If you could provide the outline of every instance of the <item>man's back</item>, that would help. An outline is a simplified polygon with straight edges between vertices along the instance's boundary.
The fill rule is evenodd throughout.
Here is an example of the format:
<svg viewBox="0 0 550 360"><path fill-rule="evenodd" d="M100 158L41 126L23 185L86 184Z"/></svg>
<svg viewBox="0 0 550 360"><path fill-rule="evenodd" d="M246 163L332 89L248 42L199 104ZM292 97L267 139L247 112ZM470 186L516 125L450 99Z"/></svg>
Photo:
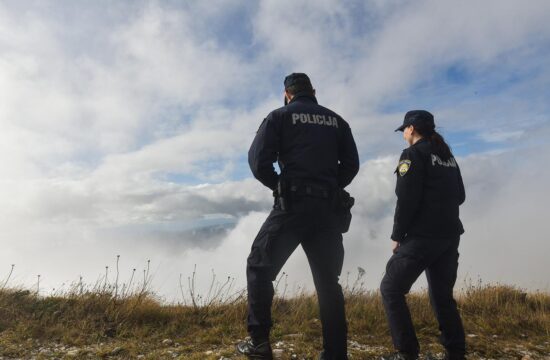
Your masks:
<svg viewBox="0 0 550 360"><path fill-rule="evenodd" d="M276 186L278 178L272 165L274 161L278 161L282 176L287 179L299 179L326 184L332 187L344 187L349 184L358 171L359 163L356 146L349 125L338 114L318 104L314 96L307 94L295 96L287 106L275 110L268 115L260 127L249 152L249 163L255 177L273 190Z"/></svg>

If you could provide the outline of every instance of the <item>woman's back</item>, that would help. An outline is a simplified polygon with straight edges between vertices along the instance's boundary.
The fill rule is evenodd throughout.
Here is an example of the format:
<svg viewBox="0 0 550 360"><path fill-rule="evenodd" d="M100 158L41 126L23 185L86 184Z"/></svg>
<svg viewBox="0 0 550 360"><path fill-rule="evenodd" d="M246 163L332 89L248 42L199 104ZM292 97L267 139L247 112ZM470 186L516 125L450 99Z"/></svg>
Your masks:
<svg viewBox="0 0 550 360"><path fill-rule="evenodd" d="M426 139L422 139L410 147L406 151L411 163L410 171L398 180L397 192L399 189L399 180L417 183L414 189L409 190L420 192L420 198L417 204L417 212L412 218L406 234L433 237L450 237L462 234L464 230L459 217L459 205L463 203L465 199L464 187L459 167L454 157L449 157L445 160L440 155L436 154L430 141Z"/></svg>

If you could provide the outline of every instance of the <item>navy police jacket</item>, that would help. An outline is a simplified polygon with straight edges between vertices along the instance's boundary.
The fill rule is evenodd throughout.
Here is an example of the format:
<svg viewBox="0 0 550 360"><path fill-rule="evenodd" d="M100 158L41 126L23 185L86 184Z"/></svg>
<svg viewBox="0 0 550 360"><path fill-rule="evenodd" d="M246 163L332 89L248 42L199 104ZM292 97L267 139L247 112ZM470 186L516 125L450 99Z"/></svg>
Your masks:
<svg viewBox="0 0 550 360"><path fill-rule="evenodd" d="M395 211L393 231L391 237L395 241L401 242L408 236L435 237L453 237L461 234L465 231L459 218L459 207L465 200L465 192L462 177L457 163L454 157L444 160L432 152L432 146L430 140L422 139L403 151L396 171L397 177L396 191L397 203Z"/></svg>
<svg viewBox="0 0 550 360"><path fill-rule="evenodd" d="M248 153L248 161L253 174L257 179L272 190L276 189L279 176L272 165L277 161L281 170L281 175L286 179L304 179L325 184L331 187L339 187L343 188L351 182L359 170L359 161L357 149L348 123L332 111L319 105L315 97L308 94L296 94L292 99L289 104L273 111L266 117L259 128Z"/></svg>

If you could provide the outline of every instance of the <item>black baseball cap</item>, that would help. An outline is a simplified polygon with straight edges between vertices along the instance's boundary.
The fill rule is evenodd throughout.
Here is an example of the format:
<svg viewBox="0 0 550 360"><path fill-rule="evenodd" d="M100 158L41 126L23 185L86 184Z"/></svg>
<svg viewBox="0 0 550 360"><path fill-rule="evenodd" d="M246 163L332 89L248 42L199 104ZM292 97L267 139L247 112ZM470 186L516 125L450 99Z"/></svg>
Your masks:
<svg viewBox="0 0 550 360"><path fill-rule="evenodd" d="M411 110L406 113L404 119L403 124L398 128L394 131L404 131L405 128L411 125L416 126L422 125L426 127L430 127L433 129L435 128L434 117L431 113L425 110Z"/></svg>
<svg viewBox="0 0 550 360"><path fill-rule="evenodd" d="M312 88L312 85L309 77L304 73L293 73L285 77L284 81L284 85L285 89L286 89L292 86L299 85Z"/></svg>

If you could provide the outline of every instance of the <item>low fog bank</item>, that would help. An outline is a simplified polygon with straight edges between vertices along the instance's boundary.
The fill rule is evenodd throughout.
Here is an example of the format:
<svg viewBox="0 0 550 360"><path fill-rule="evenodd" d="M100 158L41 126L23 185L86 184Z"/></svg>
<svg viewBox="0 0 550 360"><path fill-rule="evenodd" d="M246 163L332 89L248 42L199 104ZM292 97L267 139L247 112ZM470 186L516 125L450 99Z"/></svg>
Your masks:
<svg viewBox="0 0 550 360"><path fill-rule="evenodd" d="M180 276L183 280L183 291L187 295L188 287L187 280L196 268L196 291L206 293L215 272L217 282L223 283L229 277L234 278L234 290L246 285L245 270L246 258L255 235L268 213L272 202L270 191L251 179L243 181L181 189L170 194L166 189L149 195L148 210L131 223L106 226L95 219L66 216L62 219L37 218L31 223L22 215L4 218L4 250L0 256L7 276L11 264L17 264L9 285L36 286L37 274L41 275L41 293L46 294L79 281L80 275L86 283L103 283L106 270L109 284L115 281L116 273L116 256L120 254L119 269L120 285L128 281L135 267L137 279L141 279L150 259L151 288L168 301L181 301ZM549 152L530 148L516 151L496 152L459 158L467 191L467 201L461 208L461 215L466 229L460 249L459 287L470 281L501 282L529 289L549 290L547 256L550 251L550 243L545 240L545 211L549 198L544 186L550 181ZM365 286L370 289L377 289L390 253L390 236L393 217L396 155L366 161L349 189L357 200L350 232L344 235L346 254L342 283L353 282L359 266L366 271ZM310 272L302 249L298 248L283 269L287 293L313 289ZM187 221L167 218L174 213L207 213L211 215ZM426 285L423 279L416 288Z"/></svg>

